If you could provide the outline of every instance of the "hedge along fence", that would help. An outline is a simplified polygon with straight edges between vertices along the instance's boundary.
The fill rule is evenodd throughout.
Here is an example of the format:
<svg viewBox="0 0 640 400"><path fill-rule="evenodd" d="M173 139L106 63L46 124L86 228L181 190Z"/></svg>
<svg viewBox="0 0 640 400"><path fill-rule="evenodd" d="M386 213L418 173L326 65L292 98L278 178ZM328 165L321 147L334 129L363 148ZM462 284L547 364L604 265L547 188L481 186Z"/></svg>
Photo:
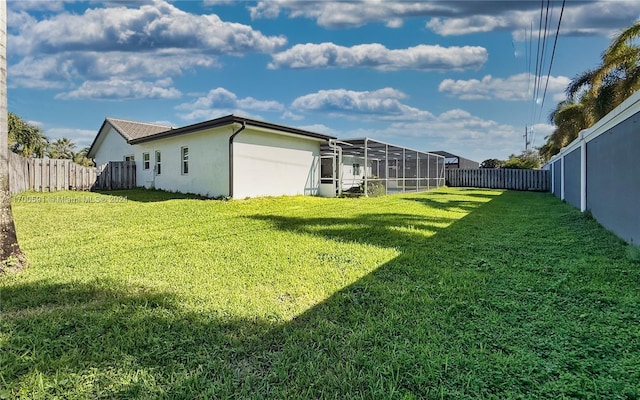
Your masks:
<svg viewBox="0 0 640 400"><path fill-rule="evenodd" d="M552 194L584 212L588 212L606 228L628 242L636 245L640 245L640 160L638 156L640 152L640 90L631 96L590 128L581 131L578 138L564 148L543 167L552 173Z"/></svg>
<svg viewBox="0 0 640 400"><path fill-rule="evenodd" d="M105 190L131 188L135 187L135 162L111 162L99 167L88 167L76 164L70 160L58 159L25 158L9 151L10 193L15 194L29 190L41 192L67 190Z"/></svg>
<svg viewBox="0 0 640 400"><path fill-rule="evenodd" d="M550 191L551 180L549 171L545 170L503 169L490 169L482 168L480 169L452 169L446 170L446 185L453 187L471 187L515 190Z"/></svg>

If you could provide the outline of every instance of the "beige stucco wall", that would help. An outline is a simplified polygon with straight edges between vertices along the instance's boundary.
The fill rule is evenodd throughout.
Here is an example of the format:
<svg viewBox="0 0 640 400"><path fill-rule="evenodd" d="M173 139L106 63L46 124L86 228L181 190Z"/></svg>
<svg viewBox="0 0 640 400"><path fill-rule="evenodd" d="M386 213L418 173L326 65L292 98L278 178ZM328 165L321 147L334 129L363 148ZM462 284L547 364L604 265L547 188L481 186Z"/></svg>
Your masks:
<svg viewBox="0 0 640 400"><path fill-rule="evenodd" d="M232 127L228 126L143 143L135 145L135 155L138 186L153 187L164 190L198 194L209 197L226 196L228 192L228 138L232 131ZM182 147L188 147L189 153L189 170L187 174L182 174L182 156L181 151ZM155 173L155 151L161 152L161 175ZM150 156L150 168L145 171L143 163L143 155L147 151Z"/></svg>
<svg viewBox="0 0 640 400"><path fill-rule="evenodd" d="M134 155L136 166L136 178L138 186L188 193L198 194L209 197L229 196L229 136L240 127L235 124L227 126L130 145L112 128L104 135L96 153L96 161L100 165L110 161L122 161L125 155ZM291 195L317 195L320 182L320 140L247 127L234 138L234 198L239 199L249 197ZM182 174L181 163L182 147L189 147L189 173ZM155 161L156 150L161 153L161 174L156 174ZM149 168L144 170L143 153L149 153L150 159Z"/></svg>
<svg viewBox="0 0 640 400"><path fill-rule="evenodd" d="M320 142L314 139L259 132L247 128L236 137L234 143L234 198L239 199L247 197L288 195L296 195L300 194L317 195L320 181L320 165L319 160Z"/></svg>

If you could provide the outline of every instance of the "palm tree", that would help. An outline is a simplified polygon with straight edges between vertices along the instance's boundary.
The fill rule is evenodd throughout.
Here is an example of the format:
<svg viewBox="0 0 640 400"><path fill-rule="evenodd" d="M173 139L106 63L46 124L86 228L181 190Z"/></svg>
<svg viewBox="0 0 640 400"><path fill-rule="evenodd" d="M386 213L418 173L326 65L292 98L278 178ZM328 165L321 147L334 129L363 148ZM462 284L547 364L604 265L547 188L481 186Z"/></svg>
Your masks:
<svg viewBox="0 0 640 400"><path fill-rule="evenodd" d="M31 157L42 158L46 153L49 142L48 138L44 135L39 127L28 123L14 113L8 112L8 136L9 146L12 151L25 157Z"/></svg>
<svg viewBox="0 0 640 400"><path fill-rule="evenodd" d="M604 52L602 56L602 64L595 72L592 81L592 90L595 96L599 96L600 89L609 85L616 85L616 106L619 104L640 88L640 47L634 44L634 41L640 38L640 21L638 21L624 30L615 38Z"/></svg>
<svg viewBox="0 0 640 400"><path fill-rule="evenodd" d="M94 164L93 160L87 157L89 151L89 147L85 147L78 152L74 153L73 157L74 163L79 164L85 166L94 166Z"/></svg>
<svg viewBox="0 0 640 400"><path fill-rule="evenodd" d="M12 214L9 181L8 152L8 136L7 87L6 76L7 72L6 47L7 31L6 27L7 7L6 0L0 0L0 273L10 270L18 270L26 267L26 260L19 246L17 238Z"/></svg>
<svg viewBox="0 0 640 400"><path fill-rule="evenodd" d="M56 140L50 144L47 153L50 158L59 159L74 159L74 150L76 145L70 139L66 138L61 138Z"/></svg>
<svg viewBox="0 0 640 400"><path fill-rule="evenodd" d="M547 139L546 144L539 148L540 154L547 160L576 138L581 130L588 128L593 125L625 100L640 88L640 47L634 44L634 40L640 39L640 20L620 33L603 53L601 65L594 70L588 70L576 76L566 89L567 99L559 103L549 117L550 122L555 123L556 129Z"/></svg>

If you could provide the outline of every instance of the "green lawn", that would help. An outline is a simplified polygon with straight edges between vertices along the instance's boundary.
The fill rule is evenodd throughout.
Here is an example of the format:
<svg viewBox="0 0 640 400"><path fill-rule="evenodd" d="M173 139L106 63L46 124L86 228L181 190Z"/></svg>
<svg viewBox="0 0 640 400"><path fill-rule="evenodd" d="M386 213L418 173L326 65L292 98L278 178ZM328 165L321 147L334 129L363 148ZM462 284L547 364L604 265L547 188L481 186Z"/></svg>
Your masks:
<svg viewBox="0 0 640 400"><path fill-rule="evenodd" d="M308 197L269 198L223 202L141 190L105 194L62 192L45 194L31 193L14 197L14 214L21 244L32 266L20 274L0 277L0 398L342 398L525 399L547 398L640 399L640 263L626 255L629 247L595 222L549 194L477 190L443 189L426 193L371 198L327 199Z"/></svg>

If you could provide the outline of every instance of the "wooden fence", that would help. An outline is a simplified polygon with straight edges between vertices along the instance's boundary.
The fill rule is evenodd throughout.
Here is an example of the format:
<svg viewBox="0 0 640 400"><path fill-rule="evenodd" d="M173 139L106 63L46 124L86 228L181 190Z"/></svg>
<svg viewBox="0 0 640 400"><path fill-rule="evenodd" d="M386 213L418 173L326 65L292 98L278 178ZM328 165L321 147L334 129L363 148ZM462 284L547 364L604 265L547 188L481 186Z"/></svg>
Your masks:
<svg viewBox="0 0 640 400"><path fill-rule="evenodd" d="M93 188L95 190L109 190L130 189L136 187L136 166L134 161L121 161L115 162L113 161L100 167L100 172Z"/></svg>
<svg viewBox="0 0 640 400"><path fill-rule="evenodd" d="M518 190L545 191L550 191L550 174L548 170L501 169L452 169L446 170L446 185L453 187L469 187L488 188Z"/></svg>
<svg viewBox="0 0 640 400"><path fill-rule="evenodd" d="M135 174L135 163L129 161L111 162L100 167L87 167L74 163L70 160L52 159L25 158L9 151L10 193L15 194L28 190L43 192L66 190L107 190L131 188L136 187Z"/></svg>

